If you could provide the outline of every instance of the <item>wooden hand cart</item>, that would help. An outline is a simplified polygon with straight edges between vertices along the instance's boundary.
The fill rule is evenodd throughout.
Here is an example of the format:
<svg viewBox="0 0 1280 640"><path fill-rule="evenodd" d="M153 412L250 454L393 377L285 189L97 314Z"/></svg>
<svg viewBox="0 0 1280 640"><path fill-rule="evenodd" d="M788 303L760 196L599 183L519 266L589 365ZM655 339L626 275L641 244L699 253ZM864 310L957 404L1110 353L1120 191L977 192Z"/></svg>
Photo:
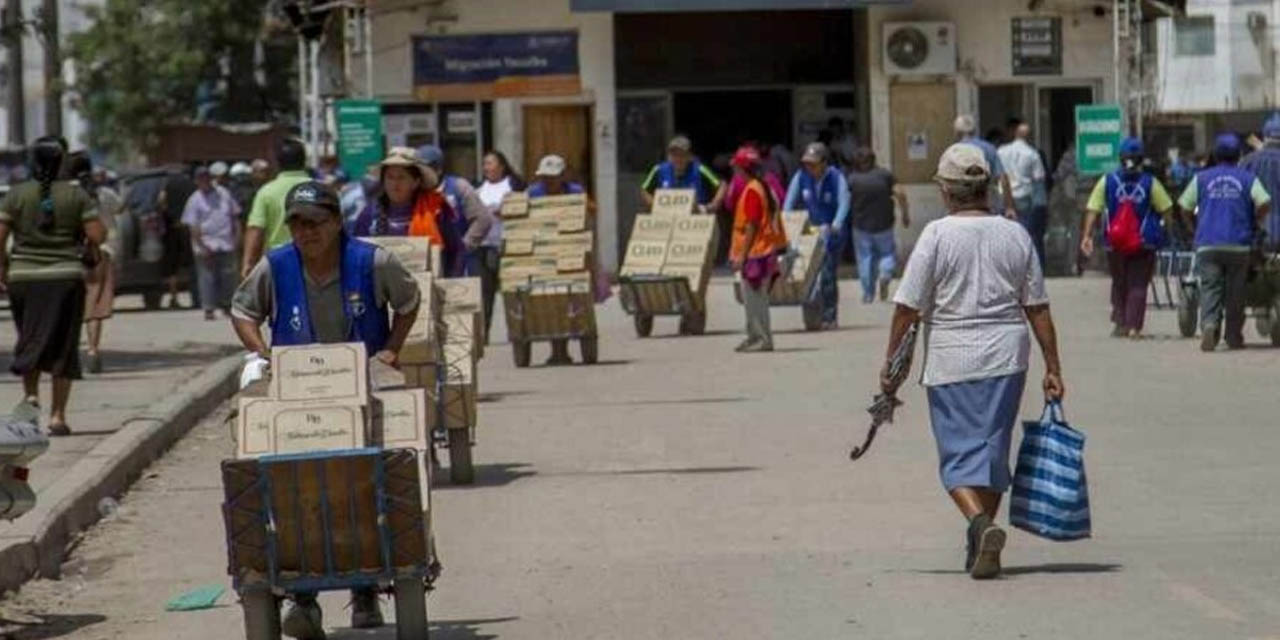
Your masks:
<svg viewBox="0 0 1280 640"><path fill-rule="evenodd" d="M707 317L705 291L705 285L700 295L691 288L687 277L656 275L630 275L619 278L620 289L619 296L624 311L633 316L637 337L649 337L652 333L655 316L679 316L679 334L684 335L701 335L705 332Z"/></svg>
<svg viewBox="0 0 1280 640"><path fill-rule="evenodd" d="M594 364L598 362L598 333L593 292L574 285L529 282L504 293L503 298L509 338L512 345L514 362L517 367L524 368L531 364L533 342L574 341L579 342L583 363Z"/></svg>

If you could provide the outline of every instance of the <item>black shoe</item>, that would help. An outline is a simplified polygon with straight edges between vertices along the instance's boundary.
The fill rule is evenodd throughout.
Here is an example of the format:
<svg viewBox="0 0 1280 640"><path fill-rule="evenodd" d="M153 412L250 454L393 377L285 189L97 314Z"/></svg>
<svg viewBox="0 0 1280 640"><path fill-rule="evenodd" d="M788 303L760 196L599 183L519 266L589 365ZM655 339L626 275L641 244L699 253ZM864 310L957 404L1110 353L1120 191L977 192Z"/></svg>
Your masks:
<svg viewBox="0 0 1280 640"><path fill-rule="evenodd" d="M94 374L98 374L102 372L102 358L100 353L95 353L86 355L86 367L88 372Z"/></svg>
<svg viewBox="0 0 1280 640"><path fill-rule="evenodd" d="M1001 571L1000 555L1006 541L1006 533L991 521L990 517L984 514L975 517L970 523L968 532L969 544L967 555L967 569L971 577L978 580L997 578Z"/></svg>
<svg viewBox="0 0 1280 640"><path fill-rule="evenodd" d="M1113 338L1124 338L1127 334L1127 329L1121 324L1117 323L1113 325L1113 329L1110 335Z"/></svg>
<svg viewBox="0 0 1280 640"><path fill-rule="evenodd" d="M735 348L735 352L742 353L750 351L754 349L758 343L758 341L752 338L747 338L736 347Z"/></svg>
<svg viewBox="0 0 1280 640"><path fill-rule="evenodd" d="M352 591L352 602L351 627L357 629L377 628L384 625L384 619L380 607L377 593L371 590Z"/></svg>

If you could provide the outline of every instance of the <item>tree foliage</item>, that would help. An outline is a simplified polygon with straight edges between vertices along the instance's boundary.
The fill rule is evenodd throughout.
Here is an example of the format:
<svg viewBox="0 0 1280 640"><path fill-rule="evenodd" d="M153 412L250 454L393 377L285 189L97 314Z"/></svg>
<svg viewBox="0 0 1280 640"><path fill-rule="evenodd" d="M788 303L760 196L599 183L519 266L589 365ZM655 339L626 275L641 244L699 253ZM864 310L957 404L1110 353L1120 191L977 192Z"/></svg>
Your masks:
<svg viewBox="0 0 1280 640"><path fill-rule="evenodd" d="M296 58L293 36L265 12L263 0L109 0L102 6L84 6L91 28L69 37L65 52L76 70L70 91L77 107L90 122L90 144L117 156L141 152L154 143L160 127L167 123L196 121L199 114L217 122L246 122L277 121L291 118L295 103L291 72ZM264 56L258 58L259 42Z"/></svg>

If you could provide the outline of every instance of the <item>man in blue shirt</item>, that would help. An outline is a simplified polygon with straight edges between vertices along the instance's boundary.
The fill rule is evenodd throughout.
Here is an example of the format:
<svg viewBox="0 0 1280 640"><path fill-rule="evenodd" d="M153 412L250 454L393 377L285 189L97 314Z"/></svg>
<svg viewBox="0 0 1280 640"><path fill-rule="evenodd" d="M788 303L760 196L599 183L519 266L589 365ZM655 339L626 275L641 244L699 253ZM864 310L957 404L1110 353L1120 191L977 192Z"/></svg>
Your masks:
<svg viewBox="0 0 1280 640"><path fill-rule="evenodd" d="M988 190L992 212L1004 215L1015 220L1018 214L1014 205L1010 181L1001 162L996 147L977 134L977 123L973 116L963 113L954 120L954 128L957 141L974 145L981 149L991 171L992 181L1000 188Z"/></svg>
<svg viewBox="0 0 1280 640"><path fill-rule="evenodd" d="M726 185L706 166L700 163L693 154L692 145L688 137L678 134L667 145L667 160L654 166L646 177L641 186L641 195L647 207L652 208L654 200L654 192L658 189L694 189L699 212L714 212L718 211L725 197Z"/></svg>
<svg viewBox="0 0 1280 640"><path fill-rule="evenodd" d="M1244 348L1243 327L1245 316L1245 289L1251 253L1260 226L1270 209L1270 197L1260 181L1250 172L1237 166L1241 151L1240 140L1234 133L1223 133L1216 138L1213 155L1216 165L1198 173L1180 197L1178 204L1181 212L1194 215L1196 229L1194 241L1200 281L1201 302L1202 351L1214 352L1220 338L1225 308L1225 338L1229 349Z"/></svg>
<svg viewBox="0 0 1280 640"><path fill-rule="evenodd" d="M820 142L814 142L807 147L801 159L802 168L795 173L791 180L783 205L783 210L794 210L802 208L808 211L810 224L819 229L820 236L826 247L819 282L819 290L822 306L822 329L834 329L837 325L838 290L837 285L837 267L840 253L842 229L850 211L850 194L847 181L842 173L830 164L828 147Z"/></svg>
<svg viewBox="0 0 1280 640"><path fill-rule="evenodd" d="M1280 113L1275 113L1266 120L1263 127L1264 146L1256 151L1245 156L1239 165L1257 177L1269 195L1280 193ZM1280 251L1280 213L1273 210L1268 214L1263 228L1266 232L1265 245L1269 251Z"/></svg>

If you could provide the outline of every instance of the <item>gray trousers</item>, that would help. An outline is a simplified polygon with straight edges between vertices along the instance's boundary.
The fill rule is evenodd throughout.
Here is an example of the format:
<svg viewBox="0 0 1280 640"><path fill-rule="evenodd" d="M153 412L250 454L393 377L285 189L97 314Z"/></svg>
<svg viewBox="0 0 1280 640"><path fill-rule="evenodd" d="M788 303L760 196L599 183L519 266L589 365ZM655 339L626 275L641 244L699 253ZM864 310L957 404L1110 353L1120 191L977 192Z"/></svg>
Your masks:
<svg viewBox="0 0 1280 640"><path fill-rule="evenodd" d="M202 308L206 311L212 311L218 309L230 309L232 296L236 286L236 280L232 272L235 255L233 252L225 252L219 251L203 257L199 256L195 258L198 291Z"/></svg>
<svg viewBox="0 0 1280 640"><path fill-rule="evenodd" d="M772 348L773 342L770 319L770 300L767 286L763 285L759 288L754 288L744 281L741 286L744 307L746 318L746 331L748 339Z"/></svg>
<svg viewBox="0 0 1280 640"><path fill-rule="evenodd" d="M1201 294L1201 326L1203 331L1210 332L1225 328L1224 338L1229 345L1238 346L1243 344L1243 327L1245 320L1245 292L1250 256L1247 251L1216 250L1210 249L1199 252L1197 257Z"/></svg>

